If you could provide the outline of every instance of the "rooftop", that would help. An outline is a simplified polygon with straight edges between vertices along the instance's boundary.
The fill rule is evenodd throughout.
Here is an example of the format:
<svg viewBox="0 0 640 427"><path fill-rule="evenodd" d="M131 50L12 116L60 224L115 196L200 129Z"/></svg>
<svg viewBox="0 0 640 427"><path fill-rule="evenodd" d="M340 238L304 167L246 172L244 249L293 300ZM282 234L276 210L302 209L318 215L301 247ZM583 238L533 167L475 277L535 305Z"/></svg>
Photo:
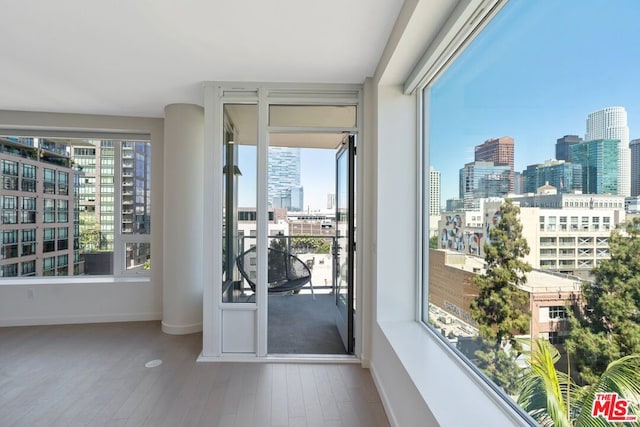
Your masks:
<svg viewBox="0 0 640 427"><path fill-rule="evenodd" d="M564 274L551 272L545 272L538 270L533 270L526 274L527 282L523 288L525 290L532 293L559 292L575 292L580 291L581 285L581 279L576 277ZM484 258L469 255L451 250L443 250L446 254L445 265L478 274L483 274L486 272Z"/></svg>

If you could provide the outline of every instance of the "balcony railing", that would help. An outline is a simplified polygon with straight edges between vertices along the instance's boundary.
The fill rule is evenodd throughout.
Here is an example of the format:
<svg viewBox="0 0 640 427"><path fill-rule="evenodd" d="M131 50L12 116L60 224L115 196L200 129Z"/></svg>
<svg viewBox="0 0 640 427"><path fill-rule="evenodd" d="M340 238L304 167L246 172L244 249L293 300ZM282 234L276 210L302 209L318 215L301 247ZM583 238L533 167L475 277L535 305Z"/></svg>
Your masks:
<svg viewBox="0 0 640 427"><path fill-rule="evenodd" d="M314 290L335 292L337 285L337 272L338 254L335 236L319 235L273 235L268 237L271 246L291 254L301 259L309 267ZM256 243L256 236L238 236L238 242L237 255L242 254ZM235 266L235 260L223 260L223 263L231 261L234 271L232 281L241 281L242 288L248 291L249 286L241 278ZM302 239L308 243L312 238L316 243L325 242L320 247L303 243Z"/></svg>

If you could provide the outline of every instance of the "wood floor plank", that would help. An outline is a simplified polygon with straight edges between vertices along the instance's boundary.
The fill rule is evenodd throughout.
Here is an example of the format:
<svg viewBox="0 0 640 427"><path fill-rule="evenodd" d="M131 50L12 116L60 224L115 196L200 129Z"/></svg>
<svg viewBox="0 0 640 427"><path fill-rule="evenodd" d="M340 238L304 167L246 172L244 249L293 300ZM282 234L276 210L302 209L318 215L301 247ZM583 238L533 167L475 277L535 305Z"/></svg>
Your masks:
<svg viewBox="0 0 640 427"><path fill-rule="evenodd" d="M273 368L271 408L271 427L277 427L288 426L289 421L288 395L286 371L286 365L282 364L275 364Z"/></svg>
<svg viewBox="0 0 640 427"><path fill-rule="evenodd" d="M302 392L302 387L299 370L299 365L295 364L286 364L286 372L287 394L289 418L297 418L306 417L305 407Z"/></svg>
<svg viewBox="0 0 640 427"><path fill-rule="evenodd" d="M335 396L332 391L326 367L323 365L313 367L313 375L317 390L324 421L326 425L328 421L340 421L340 416Z"/></svg>
<svg viewBox="0 0 640 427"><path fill-rule="evenodd" d="M324 420L317 387L315 382L312 365L300 365L299 368L303 400L308 427L324 427Z"/></svg>
<svg viewBox="0 0 640 427"><path fill-rule="evenodd" d="M389 425L376 389L368 371L356 365L273 363L196 363L202 344L202 334L179 336L163 334L158 322L126 322L124 323L0 328L0 427L46 426L135 427L198 427L202 426L241 427L352 427L357 426L384 427ZM161 359L163 364L154 368L145 368L145 362Z"/></svg>
<svg viewBox="0 0 640 427"><path fill-rule="evenodd" d="M273 372L272 365L268 364L255 364L259 369L257 375L256 391L253 423L251 425L255 427L261 427L270 425L272 405L272 388Z"/></svg>

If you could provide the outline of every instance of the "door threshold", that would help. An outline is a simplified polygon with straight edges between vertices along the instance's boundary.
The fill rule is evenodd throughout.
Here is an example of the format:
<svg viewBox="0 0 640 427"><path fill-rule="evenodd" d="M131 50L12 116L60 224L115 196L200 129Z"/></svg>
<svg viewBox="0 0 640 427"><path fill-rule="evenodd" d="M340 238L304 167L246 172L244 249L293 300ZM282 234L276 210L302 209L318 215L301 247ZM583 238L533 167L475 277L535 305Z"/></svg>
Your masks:
<svg viewBox="0 0 640 427"><path fill-rule="evenodd" d="M286 362L297 363L361 363L360 359L354 355L337 355L315 354L269 354L264 359L269 362L281 362L288 363Z"/></svg>
<svg viewBox="0 0 640 427"><path fill-rule="evenodd" d="M305 363L348 364L360 364L361 360L356 355L337 355L315 354L271 354L266 356L260 357L250 354L234 354L224 354L220 356L205 356L200 354L197 360L199 362L240 362L263 363Z"/></svg>

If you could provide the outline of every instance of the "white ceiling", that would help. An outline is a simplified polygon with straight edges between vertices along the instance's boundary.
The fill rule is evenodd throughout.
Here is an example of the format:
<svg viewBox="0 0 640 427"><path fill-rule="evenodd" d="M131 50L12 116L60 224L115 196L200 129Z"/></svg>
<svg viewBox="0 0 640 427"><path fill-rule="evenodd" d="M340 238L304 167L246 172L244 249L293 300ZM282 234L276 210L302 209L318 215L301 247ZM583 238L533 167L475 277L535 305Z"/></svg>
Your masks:
<svg viewBox="0 0 640 427"><path fill-rule="evenodd" d="M124 0L98 1L75 0L2 1L2 24L0 28L0 109L162 117L164 105L179 102L202 104L201 82L206 81L242 81L360 83L373 74L402 4L402 0Z"/></svg>

